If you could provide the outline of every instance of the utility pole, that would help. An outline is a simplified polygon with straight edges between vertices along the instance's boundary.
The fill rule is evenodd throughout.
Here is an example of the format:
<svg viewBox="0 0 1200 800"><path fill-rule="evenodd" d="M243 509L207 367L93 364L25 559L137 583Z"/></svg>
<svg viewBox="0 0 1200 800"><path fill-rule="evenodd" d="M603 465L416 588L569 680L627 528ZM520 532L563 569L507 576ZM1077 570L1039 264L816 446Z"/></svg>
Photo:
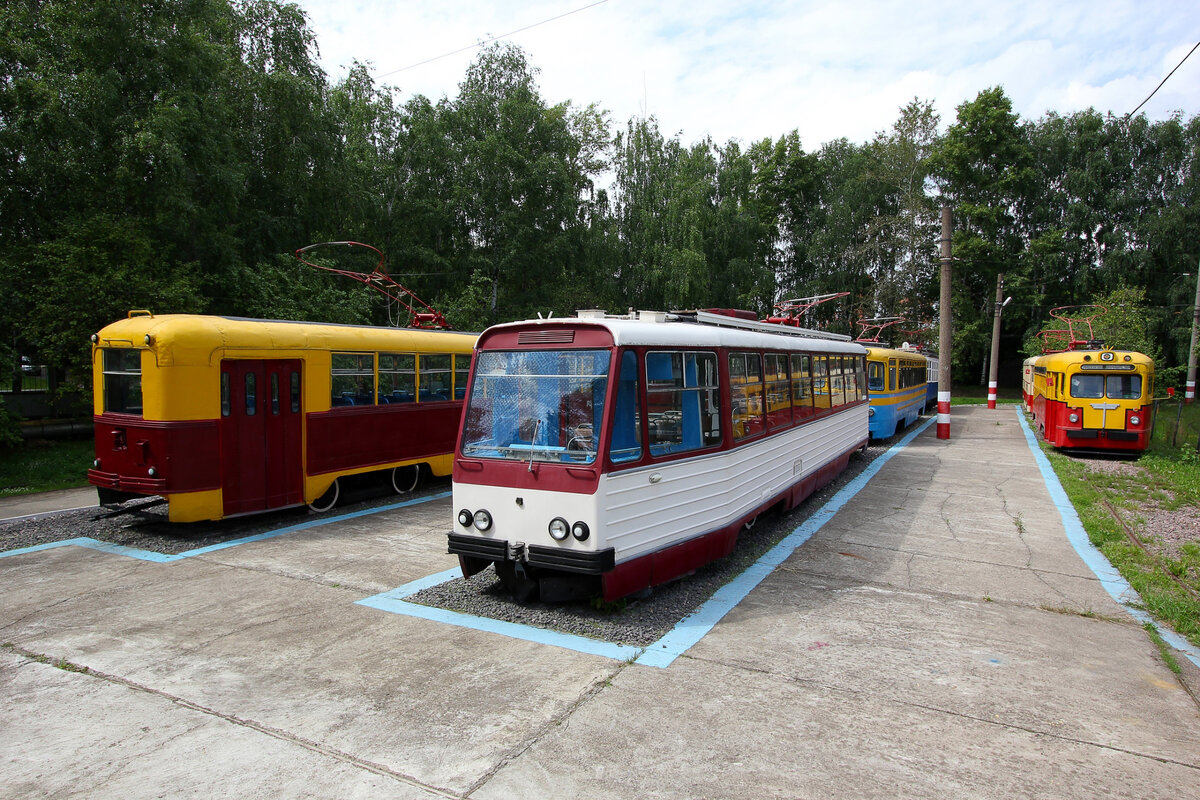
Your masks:
<svg viewBox="0 0 1200 800"><path fill-rule="evenodd" d="M1003 309L1012 298L1003 299L1003 273L999 273L997 277L997 283L989 368L988 398L987 407L994 410L996 405L998 378L999 342L1001 329L1001 315Z"/></svg>
<svg viewBox="0 0 1200 800"><path fill-rule="evenodd" d="M939 335L938 411L936 427L938 439L950 439L951 364L952 358L952 325L951 302L952 274L951 233L952 232L951 211L947 205L941 208L941 233Z"/></svg>
<svg viewBox="0 0 1200 800"><path fill-rule="evenodd" d="M1195 398L1197 370L1197 342L1200 331L1200 269L1198 269L1196 291L1193 309L1193 319L1188 359L1188 368L1185 389L1185 404L1192 404Z"/></svg>

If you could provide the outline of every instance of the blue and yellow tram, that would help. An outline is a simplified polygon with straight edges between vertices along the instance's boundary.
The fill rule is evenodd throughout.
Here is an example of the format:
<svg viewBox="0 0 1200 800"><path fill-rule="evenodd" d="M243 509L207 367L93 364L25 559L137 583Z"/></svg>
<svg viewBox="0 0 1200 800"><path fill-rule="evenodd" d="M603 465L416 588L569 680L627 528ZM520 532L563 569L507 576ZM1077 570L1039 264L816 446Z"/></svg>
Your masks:
<svg viewBox="0 0 1200 800"><path fill-rule="evenodd" d="M869 396L869 434L872 439L888 438L915 421L925 410L929 401L927 392L929 359L923 354L915 351L876 347L867 347L867 377Z"/></svg>

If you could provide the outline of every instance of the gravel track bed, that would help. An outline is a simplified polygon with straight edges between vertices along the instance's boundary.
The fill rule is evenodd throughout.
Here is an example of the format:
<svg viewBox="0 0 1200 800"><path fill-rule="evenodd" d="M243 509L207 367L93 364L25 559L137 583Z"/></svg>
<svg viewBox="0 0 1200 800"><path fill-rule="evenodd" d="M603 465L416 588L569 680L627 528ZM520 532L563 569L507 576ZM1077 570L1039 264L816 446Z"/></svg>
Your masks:
<svg viewBox="0 0 1200 800"><path fill-rule="evenodd" d="M863 452L853 454L846 471L791 512L766 514L751 529L741 531L734 552L686 577L655 588L642 597L630 598L600 610L585 602L555 604L514 602L503 590L492 567L468 579L457 578L407 597L407 601L483 617L529 625L630 646L645 646L655 642L794 529L894 443L897 439L869 445ZM0 523L0 552L83 537L164 554L176 554L320 519L304 508L211 522L176 524L167 522L165 505L132 515L104 516L104 510L96 508L57 513ZM402 496L392 494L371 496L337 506L330 515L346 514L448 491L452 483L447 479L432 479L415 492Z"/></svg>
<svg viewBox="0 0 1200 800"><path fill-rule="evenodd" d="M138 513L109 516L105 509L94 508L48 514L0 523L0 552L51 543L78 537L89 537L106 542L171 555L272 531L301 523L319 520L323 516L335 516L433 495L450 490L450 479L429 479L415 491L401 496L376 489L359 489L325 515L313 513L304 507L216 521L175 524L168 522L166 506L160 505Z"/></svg>
<svg viewBox="0 0 1200 800"><path fill-rule="evenodd" d="M505 593L491 567L469 579L459 577L407 597L407 601L482 617L539 627L619 644L642 647L654 643L711 597L714 592L742 572L768 550L793 531L837 492L894 443L889 439L881 444L871 444L865 451L853 455L846 470L830 484L816 492L797 508L786 514L774 513L762 516L752 528L740 532L734 552L678 580L654 588L643 598L629 598L604 610L583 602L548 604L537 602L518 604Z"/></svg>

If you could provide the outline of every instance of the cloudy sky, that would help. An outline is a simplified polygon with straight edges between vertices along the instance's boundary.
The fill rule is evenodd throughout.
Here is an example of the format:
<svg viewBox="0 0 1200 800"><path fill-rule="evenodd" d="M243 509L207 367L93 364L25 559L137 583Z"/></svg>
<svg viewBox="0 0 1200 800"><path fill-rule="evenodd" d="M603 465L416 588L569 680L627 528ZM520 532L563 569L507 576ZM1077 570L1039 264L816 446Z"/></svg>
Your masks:
<svg viewBox="0 0 1200 800"><path fill-rule="evenodd" d="M954 120L956 106L989 86L1002 85L1022 118L1038 118L1050 109L1064 114L1090 107L1123 115L1137 107L1200 40L1200 3L1195 0L1098 0L862 2L665 0L475 0L298 0L317 36L322 64L333 80L343 78L354 58L369 65L378 80L398 88L401 99L420 93L432 99L454 97L480 42L499 36L522 47L538 74L543 101L605 108L618 129L632 117L653 114L665 135L678 134L686 145L710 135L719 143L735 138L745 143L798 130L806 150L840 137L862 143L893 124L900 108L915 97L933 102L945 126ZM1200 53L1197 49L1141 110L1155 120L1179 110L1187 117L1200 113Z"/></svg>

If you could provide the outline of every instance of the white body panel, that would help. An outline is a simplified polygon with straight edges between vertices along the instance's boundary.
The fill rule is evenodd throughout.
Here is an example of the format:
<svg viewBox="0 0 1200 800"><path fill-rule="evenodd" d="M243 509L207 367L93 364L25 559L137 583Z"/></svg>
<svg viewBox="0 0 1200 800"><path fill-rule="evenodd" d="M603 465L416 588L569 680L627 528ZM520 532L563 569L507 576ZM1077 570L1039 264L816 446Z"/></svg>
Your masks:
<svg viewBox="0 0 1200 800"><path fill-rule="evenodd" d="M485 537L579 551L593 551L613 547L617 564L727 526L812 474L867 438L867 407L865 403L734 449L601 475L595 495L454 483L454 509L489 510L494 521ZM580 543L569 536L564 542L554 542L546 529L553 517L588 523L592 533L588 541ZM456 523L454 532L481 535ZM543 464L534 469L549 470L562 468Z"/></svg>

